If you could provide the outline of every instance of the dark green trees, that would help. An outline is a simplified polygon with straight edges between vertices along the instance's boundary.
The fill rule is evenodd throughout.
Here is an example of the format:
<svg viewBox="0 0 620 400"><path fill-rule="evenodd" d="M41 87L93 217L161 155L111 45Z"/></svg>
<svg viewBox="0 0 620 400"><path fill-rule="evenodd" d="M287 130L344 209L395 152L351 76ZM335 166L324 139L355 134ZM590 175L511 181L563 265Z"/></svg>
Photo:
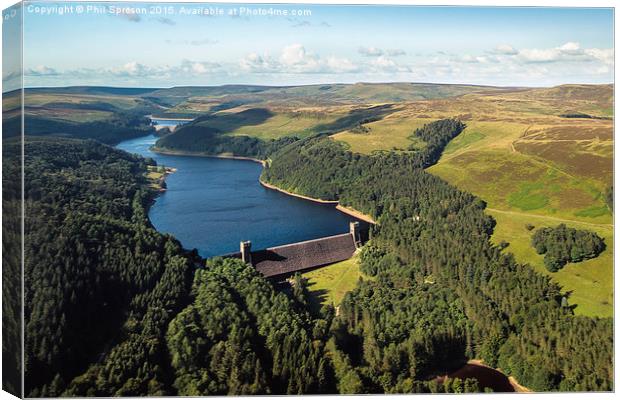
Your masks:
<svg viewBox="0 0 620 400"><path fill-rule="evenodd" d="M266 158L275 151L297 140L297 138L287 137L271 140L262 140L257 138L246 136L239 136L227 135L216 129L194 124L193 123L180 127L174 134L165 136L158 140L155 146L162 149L167 150L194 152L202 153L210 155L216 155L224 153L228 153L237 156L242 156L262 159Z"/></svg>
<svg viewBox="0 0 620 400"><path fill-rule="evenodd" d="M563 224L553 228L548 227L537 230L532 237L532 246L534 246L538 254L545 254L544 261L546 268L551 272L555 272L562 268L569 262L578 262L597 257L605 248L605 243L596 233L589 231L570 228Z"/></svg>
<svg viewBox="0 0 620 400"><path fill-rule="evenodd" d="M512 256L490 242L495 221L484 213L485 203L422 170L438 157L432 149L441 149L463 126L457 122L441 122L417 131L427 143L437 143L421 151L367 156L351 153L328 137L315 137L292 144L273 155L271 165L264 170L263 179L289 190L315 197L334 199L370 215L379 222L373 233L372 245L362 253L362 271L375 277L374 282L365 282L344 298L335 322L333 359L339 386L369 392L438 390L433 384L421 385L418 380L460 358L481 358L492 367L499 367L533 390L610 390L613 386L612 337L611 320L573 316L570 307L562 306L563 294L558 286L526 265L517 264Z"/></svg>
<svg viewBox="0 0 620 400"><path fill-rule="evenodd" d="M427 144L426 148L420 153L421 163L425 168L437 162L449 141L461 133L465 128L465 124L458 120L452 119L444 119L427 124L422 127L414 131L413 136L420 138Z"/></svg>
<svg viewBox="0 0 620 400"><path fill-rule="evenodd" d="M213 259L207 263L206 269L196 271L192 292L193 302L170 323L167 335L167 341L175 376L175 385L180 395L275 394L328 393L334 391L332 372L324 353L324 347L327 333L324 322L312 321L305 310L296 311L293 301L284 294L278 292L252 267L237 259Z"/></svg>
<svg viewBox="0 0 620 400"><path fill-rule="evenodd" d="M169 364L162 333L185 300L191 279L191 260L184 252L177 241L154 230L146 219L146 208L152 197L143 178L146 168L144 160L93 141L47 138L27 138L25 144L25 194L27 202L25 220L25 363L27 396L94 395L102 396L170 393L165 370Z"/></svg>

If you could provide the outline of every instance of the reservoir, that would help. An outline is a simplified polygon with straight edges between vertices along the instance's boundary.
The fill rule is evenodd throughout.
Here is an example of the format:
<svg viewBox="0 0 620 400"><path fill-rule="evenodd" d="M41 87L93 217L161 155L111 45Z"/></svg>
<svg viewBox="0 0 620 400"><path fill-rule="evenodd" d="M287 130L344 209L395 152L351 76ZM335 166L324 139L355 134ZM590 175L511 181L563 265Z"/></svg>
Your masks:
<svg viewBox="0 0 620 400"><path fill-rule="evenodd" d="M167 191L158 196L149 212L150 221L158 231L172 234L188 249L196 248L202 257L210 257L239 251L239 241L251 239L254 250L349 232L349 224L354 218L337 210L334 205L317 203L294 197L263 187L259 182L262 166L257 162L229 159L155 154L149 150L158 138L152 135L122 142L116 148L155 159L159 165L176 168L177 172L166 177Z"/></svg>

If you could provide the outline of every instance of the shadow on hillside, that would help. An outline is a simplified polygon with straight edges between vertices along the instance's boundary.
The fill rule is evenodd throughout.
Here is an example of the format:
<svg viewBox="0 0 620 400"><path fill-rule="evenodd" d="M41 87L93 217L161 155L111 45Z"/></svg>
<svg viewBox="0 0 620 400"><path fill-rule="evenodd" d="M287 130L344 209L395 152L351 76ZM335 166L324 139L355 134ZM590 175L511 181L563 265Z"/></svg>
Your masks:
<svg viewBox="0 0 620 400"><path fill-rule="evenodd" d="M354 128L360 125L380 120L381 119L393 111L391 103L390 104L382 105L359 109L351 110L347 115L336 120L330 123L318 125L314 129L315 132L320 133L325 133L330 134L349 129Z"/></svg>
<svg viewBox="0 0 620 400"><path fill-rule="evenodd" d="M207 126L218 130L223 133L232 132L244 126L249 126L260 125L276 114L267 109L263 108L253 108L236 113L211 114L197 118L191 125L198 126Z"/></svg>

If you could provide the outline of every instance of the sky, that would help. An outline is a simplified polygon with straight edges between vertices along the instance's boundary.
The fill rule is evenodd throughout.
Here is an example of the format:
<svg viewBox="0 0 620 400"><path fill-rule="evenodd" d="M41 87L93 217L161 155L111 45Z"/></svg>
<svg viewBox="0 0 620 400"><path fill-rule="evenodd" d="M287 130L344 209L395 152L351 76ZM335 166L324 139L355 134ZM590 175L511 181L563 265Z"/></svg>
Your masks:
<svg viewBox="0 0 620 400"><path fill-rule="evenodd" d="M234 84L290 85L320 83L389 82L423 82L475 84L509 86L549 86L567 83L613 83L613 10L608 8L512 8L381 6L275 5L149 3L66 3L32 2L24 6L24 80L27 87L50 86L95 85L137 87L159 87Z"/></svg>

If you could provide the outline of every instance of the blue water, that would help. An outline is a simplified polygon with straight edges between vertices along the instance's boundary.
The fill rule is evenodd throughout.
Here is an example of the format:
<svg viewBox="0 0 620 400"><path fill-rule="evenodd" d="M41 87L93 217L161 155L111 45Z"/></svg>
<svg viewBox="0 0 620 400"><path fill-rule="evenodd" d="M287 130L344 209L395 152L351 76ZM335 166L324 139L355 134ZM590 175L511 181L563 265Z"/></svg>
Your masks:
<svg viewBox="0 0 620 400"><path fill-rule="evenodd" d="M333 205L321 204L289 196L260 186L258 179L262 168L260 164L250 161L184 156L159 155L148 150L157 140L154 135L121 142L117 147L123 150L155 159L159 165L177 168L177 172L166 177L167 191L157 198L149 213L150 220L158 231L172 234L188 249L196 248L204 258L239 251L239 241L252 240L252 249L259 249L348 232L348 224L353 218L335 209Z"/></svg>

